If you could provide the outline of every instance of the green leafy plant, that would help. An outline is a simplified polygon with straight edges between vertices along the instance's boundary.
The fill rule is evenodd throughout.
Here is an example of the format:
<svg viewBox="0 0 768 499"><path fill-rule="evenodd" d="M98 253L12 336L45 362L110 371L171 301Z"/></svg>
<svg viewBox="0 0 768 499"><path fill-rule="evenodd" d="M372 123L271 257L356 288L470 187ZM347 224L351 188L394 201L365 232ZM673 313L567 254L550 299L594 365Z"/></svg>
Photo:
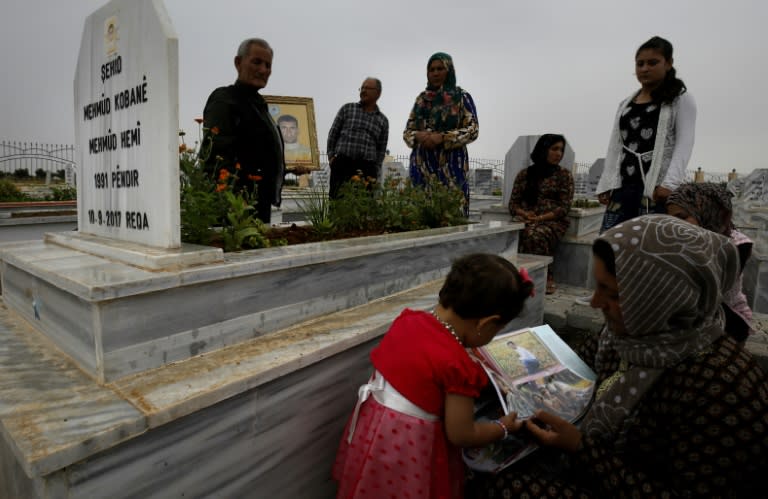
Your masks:
<svg viewBox="0 0 768 499"><path fill-rule="evenodd" d="M0 181L0 202L29 201L29 196L24 193L10 180L6 178L2 178Z"/></svg>
<svg viewBox="0 0 768 499"><path fill-rule="evenodd" d="M260 248L283 243L279 241L271 241L264 236L266 229L265 225L253 215L257 192L235 192L240 166L236 164L233 172L219 166L218 160L213 168L206 168L206 162L210 154L213 137L219 133L214 127L205 136L200 145L199 152L187 147L184 139L185 133L180 131L181 143L179 147L181 182L181 237L183 242L206 245L215 244L222 246L225 251Z"/></svg>
<svg viewBox="0 0 768 499"><path fill-rule="evenodd" d="M62 201L73 200L77 199L77 191L75 186L70 186L66 185L61 187L52 186L50 189L51 193L44 198L48 201Z"/></svg>
<svg viewBox="0 0 768 499"><path fill-rule="evenodd" d="M230 191L224 191L223 196L227 205L227 223L223 226L224 251L233 251L245 248L256 248L267 247L271 244L264 234L265 228L263 223L253 216L254 207L242 196L234 194Z"/></svg>
<svg viewBox="0 0 768 499"><path fill-rule="evenodd" d="M296 202L299 209L304 212L308 222L310 222L315 232L321 237L332 234L336 228L335 224L331 216L331 203L328 197L326 189L322 186L318 188L313 188L305 192L304 198L297 198Z"/></svg>
<svg viewBox="0 0 768 499"><path fill-rule="evenodd" d="M441 227L468 223L462 212L464 201L462 192L451 186L445 186L436 177L428 178L425 186L415 186L408 180L402 182L396 178L388 178L381 185L372 179L363 179L359 176L353 176L350 181L341 186L338 199L331 202L331 218L339 231L369 230L374 231L402 231Z"/></svg>
<svg viewBox="0 0 768 499"><path fill-rule="evenodd" d="M572 201L571 207L576 208L594 208L602 206L598 201L593 200L585 198L579 198Z"/></svg>
<svg viewBox="0 0 768 499"><path fill-rule="evenodd" d="M182 241L195 244L208 245L218 236L215 227L221 219L223 211L223 204L220 196L215 192L216 184L205 170L199 157L192 151L185 148L180 148L181 196L181 237Z"/></svg>
<svg viewBox="0 0 768 499"><path fill-rule="evenodd" d="M381 221L376 215L376 195L374 191L376 187L374 179L363 179L358 175L354 175L351 180L341 185L338 198L332 201L330 207L330 216L339 231L343 232L368 230L372 231L381 230Z"/></svg>
<svg viewBox="0 0 768 499"><path fill-rule="evenodd" d="M29 178L29 170L26 168L21 168L14 170L13 174L12 174L14 178L20 179L24 179Z"/></svg>

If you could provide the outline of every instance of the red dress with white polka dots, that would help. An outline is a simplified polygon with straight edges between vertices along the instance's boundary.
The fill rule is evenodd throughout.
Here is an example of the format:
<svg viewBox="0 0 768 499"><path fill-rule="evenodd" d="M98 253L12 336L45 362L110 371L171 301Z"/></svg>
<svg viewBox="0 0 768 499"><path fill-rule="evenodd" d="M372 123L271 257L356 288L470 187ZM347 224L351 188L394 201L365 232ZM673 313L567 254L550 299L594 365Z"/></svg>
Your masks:
<svg viewBox="0 0 768 499"><path fill-rule="evenodd" d="M472 360L458 340L429 313L405 309L395 321L380 343L371 353L371 360L377 371L401 394L420 409L438 417L433 422L391 409L370 398L361 404L351 443L348 444L349 422L342 437L332 475L339 483L337 498L446 498L459 498L463 496L464 469L459 449L450 444L445 435L443 420L446 393L452 393L476 398L487 382L487 377L481 367Z"/></svg>

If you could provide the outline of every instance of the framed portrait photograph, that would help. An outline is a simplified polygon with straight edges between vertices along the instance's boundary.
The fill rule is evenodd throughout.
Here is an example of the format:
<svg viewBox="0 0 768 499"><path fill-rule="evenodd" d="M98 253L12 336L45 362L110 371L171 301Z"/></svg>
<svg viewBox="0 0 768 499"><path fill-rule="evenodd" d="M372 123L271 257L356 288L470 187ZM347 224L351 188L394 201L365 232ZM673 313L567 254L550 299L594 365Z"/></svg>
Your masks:
<svg viewBox="0 0 768 499"><path fill-rule="evenodd" d="M286 167L289 172L299 166L316 170L320 168L317 135L313 102L313 98L303 97L276 96L264 95L271 116L278 127L283 137Z"/></svg>

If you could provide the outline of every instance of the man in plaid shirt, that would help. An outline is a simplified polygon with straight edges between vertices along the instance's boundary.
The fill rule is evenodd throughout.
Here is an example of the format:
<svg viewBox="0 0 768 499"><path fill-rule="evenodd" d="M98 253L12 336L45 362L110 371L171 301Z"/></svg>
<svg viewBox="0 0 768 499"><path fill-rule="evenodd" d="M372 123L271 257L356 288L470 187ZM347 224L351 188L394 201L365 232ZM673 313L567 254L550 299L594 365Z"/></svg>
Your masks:
<svg viewBox="0 0 768 499"><path fill-rule="evenodd" d="M341 185L356 175L378 179L385 153L388 139L388 119L379 109L376 103L381 95L381 83L379 79L369 77L363 83L360 89L360 102L346 104L339 110L328 135L327 150L331 172L329 194L330 199L336 199Z"/></svg>

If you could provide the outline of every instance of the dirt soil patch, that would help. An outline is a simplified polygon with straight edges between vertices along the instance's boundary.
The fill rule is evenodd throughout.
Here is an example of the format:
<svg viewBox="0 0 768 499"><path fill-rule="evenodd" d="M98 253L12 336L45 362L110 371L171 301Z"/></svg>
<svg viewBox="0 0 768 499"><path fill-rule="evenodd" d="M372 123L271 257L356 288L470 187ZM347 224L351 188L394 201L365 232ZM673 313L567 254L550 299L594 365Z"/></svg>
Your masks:
<svg viewBox="0 0 768 499"><path fill-rule="evenodd" d="M293 224L289 227L283 227L273 228L266 232L265 236L271 241L286 240L288 245L293 245L314 242L361 237L384 234L388 232L367 230L349 231L330 234L319 234L310 226L298 226Z"/></svg>

